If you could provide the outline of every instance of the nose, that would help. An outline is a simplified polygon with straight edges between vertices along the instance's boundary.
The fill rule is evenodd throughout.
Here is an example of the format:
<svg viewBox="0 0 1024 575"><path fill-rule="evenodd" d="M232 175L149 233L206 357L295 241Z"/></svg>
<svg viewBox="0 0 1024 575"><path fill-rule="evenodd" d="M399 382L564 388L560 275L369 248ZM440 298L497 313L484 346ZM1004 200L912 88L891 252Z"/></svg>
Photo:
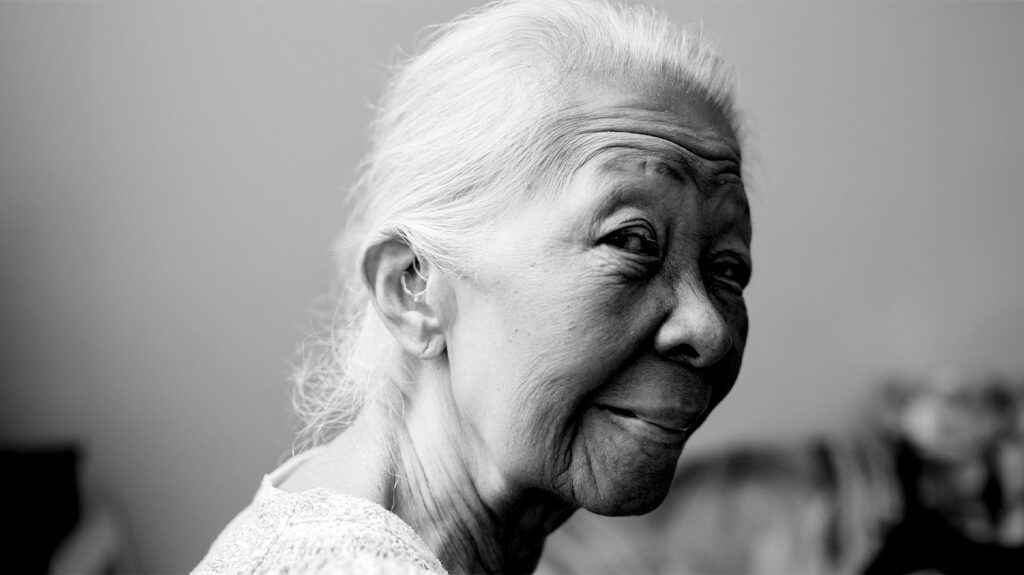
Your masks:
<svg viewBox="0 0 1024 575"><path fill-rule="evenodd" d="M733 339L728 325L722 314L710 299L703 286L687 282L677 289L675 306L660 326L656 335L655 344L657 352L667 358L700 368L713 365L723 358L733 346Z"/></svg>

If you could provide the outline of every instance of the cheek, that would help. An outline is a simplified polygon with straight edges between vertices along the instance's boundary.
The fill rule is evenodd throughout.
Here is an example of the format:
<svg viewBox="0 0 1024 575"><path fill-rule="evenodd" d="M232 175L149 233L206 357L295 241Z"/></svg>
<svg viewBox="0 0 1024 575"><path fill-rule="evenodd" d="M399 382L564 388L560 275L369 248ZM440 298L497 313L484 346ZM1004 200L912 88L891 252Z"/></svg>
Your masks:
<svg viewBox="0 0 1024 575"><path fill-rule="evenodd" d="M514 347L521 355L524 378L524 393L542 392L553 394L558 399L581 398L601 384L628 358L633 355L643 339L643 330L637 326L645 320L641 310L643 299L638 290L625 287L603 278L586 277L582 274L575 274L566 281L551 281L542 294L516 301L517 316L511 321L521 328L514 335ZM546 381L560 383L538 389Z"/></svg>
<svg viewBox="0 0 1024 575"><path fill-rule="evenodd" d="M741 352L745 349L745 345L749 331L749 318L746 306L745 301L741 299L738 306L734 311L734 315L730 320L732 324L736 326L736 330L739 336L736 341L736 343Z"/></svg>
<svg viewBox="0 0 1024 575"><path fill-rule="evenodd" d="M637 330L632 326L644 316L639 311L644 298L640 288L626 283L613 276L589 270L571 257L552 261L548 266L533 267L510 282L504 290L496 294L494 321L489 328L503 332L508 349L517 355L524 371L544 373L572 371L599 372L603 366L632 354L628 340Z"/></svg>
<svg viewBox="0 0 1024 575"><path fill-rule="evenodd" d="M560 347L574 328L572 320L563 311L569 302L558 289L544 290L527 276L515 281L491 281L482 289L469 288L458 300L459 315L449 334L449 360L452 373L453 395L460 412L476 424L481 435L499 437L507 435L516 415L544 406L547 398L567 386L549 383L549 390L541 389L543 382L551 382L564 368L570 354L563 353Z"/></svg>
<svg viewBox="0 0 1024 575"><path fill-rule="evenodd" d="M574 271L567 264L543 269L535 266L506 282L495 282L460 306L460 322L453 331L450 353L457 405L492 451L502 451L502 460L518 460L517 466L554 466L569 452L585 399L614 373L640 344L642 330L633 325L644 318L640 310L642 294L613 280Z"/></svg>
<svg viewBox="0 0 1024 575"><path fill-rule="evenodd" d="M749 319L744 296L731 293L715 297L713 301L715 306L726 325L732 338L735 357L725 358L730 361L738 361L742 357L749 331Z"/></svg>
<svg viewBox="0 0 1024 575"><path fill-rule="evenodd" d="M734 297L726 301L720 300L718 308L727 324L733 340L733 347L723 359L711 368L710 378L713 382L713 389L712 407L717 406L731 390L739 374L749 330L749 321L745 304L743 297Z"/></svg>

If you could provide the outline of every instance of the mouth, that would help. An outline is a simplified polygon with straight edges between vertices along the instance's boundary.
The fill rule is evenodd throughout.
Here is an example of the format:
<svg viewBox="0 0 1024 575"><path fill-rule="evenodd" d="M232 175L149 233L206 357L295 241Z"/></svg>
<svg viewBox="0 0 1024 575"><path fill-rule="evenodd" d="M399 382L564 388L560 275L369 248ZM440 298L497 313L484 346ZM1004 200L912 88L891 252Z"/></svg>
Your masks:
<svg viewBox="0 0 1024 575"><path fill-rule="evenodd" d="M650 437L661 442L673 443L685 440L696 427L697 418L688 416L676 410L654 410L639 412L624 407L600 404L594 404L598 409L610 415L616 420L631 430Z"/></svg>

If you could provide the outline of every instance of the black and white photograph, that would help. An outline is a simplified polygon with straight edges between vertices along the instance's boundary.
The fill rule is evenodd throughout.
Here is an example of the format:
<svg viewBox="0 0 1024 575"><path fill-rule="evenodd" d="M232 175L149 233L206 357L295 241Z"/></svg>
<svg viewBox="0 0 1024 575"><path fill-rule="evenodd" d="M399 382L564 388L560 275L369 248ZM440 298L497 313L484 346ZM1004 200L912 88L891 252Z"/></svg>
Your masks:
<svg viewBox="0 0 1024 575"><path fill-rule="evenodd" d="M7 574L158 574L931 575L1024 573L1024 1L541 0L99 1L0 0L0 451Z"/></svg>

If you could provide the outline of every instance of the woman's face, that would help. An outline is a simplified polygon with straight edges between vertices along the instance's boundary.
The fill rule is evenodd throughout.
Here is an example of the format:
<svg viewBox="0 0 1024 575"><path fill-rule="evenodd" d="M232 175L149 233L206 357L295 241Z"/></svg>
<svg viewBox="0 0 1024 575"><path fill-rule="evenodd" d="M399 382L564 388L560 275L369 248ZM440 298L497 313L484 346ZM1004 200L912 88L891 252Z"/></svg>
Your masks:
<svg viewBox="0 0 1024 575"><path fill-rule="evenodd" d="M477 463L497 471L504 488L540 488L599 514L625 514L649 511L664 498L685 440L731 388L738 374L748 328L743 292L751 272L749 209L740 175L738 143L724 120L688 97L666 91L654 97L616 94L590 101L580 124L602 143L565 186L519 207L481 240L474 278L454 280L454 314L446 333L456 419Z"/></svg>

